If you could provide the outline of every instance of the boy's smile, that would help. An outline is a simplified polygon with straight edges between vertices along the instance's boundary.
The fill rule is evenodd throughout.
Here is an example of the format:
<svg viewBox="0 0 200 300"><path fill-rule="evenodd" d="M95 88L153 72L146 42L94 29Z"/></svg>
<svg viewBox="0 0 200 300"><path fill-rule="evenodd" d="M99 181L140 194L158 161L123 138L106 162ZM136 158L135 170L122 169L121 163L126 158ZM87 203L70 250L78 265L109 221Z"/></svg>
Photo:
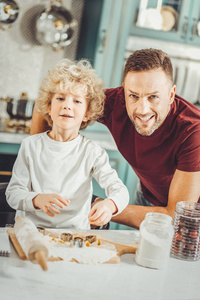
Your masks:
<svg viewBox="0 0 200 300"><path fill-rule="evenodd" d="M74 117L68 114L60 114L60 117L67 118L74 118Z"/></svg>

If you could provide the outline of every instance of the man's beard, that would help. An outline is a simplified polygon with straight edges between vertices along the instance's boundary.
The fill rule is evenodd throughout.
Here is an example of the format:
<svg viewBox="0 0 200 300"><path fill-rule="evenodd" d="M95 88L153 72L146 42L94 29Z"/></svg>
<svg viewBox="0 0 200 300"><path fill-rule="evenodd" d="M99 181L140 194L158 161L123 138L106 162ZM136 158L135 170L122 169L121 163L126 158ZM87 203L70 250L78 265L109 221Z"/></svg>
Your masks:
<svg viewBox="0 0 200 300"><path fill-rule="evenodd" d="M160 121L156 121L152 127L147 131L146 130L144 134L144 130L142 130L140 126L138 126L136 122L133 122L134 125L136 130L140 135L145 136L149 136L153 134L155 130L157 130L159 126L160 126L163 121L164 120L158 120Z"/></svg>

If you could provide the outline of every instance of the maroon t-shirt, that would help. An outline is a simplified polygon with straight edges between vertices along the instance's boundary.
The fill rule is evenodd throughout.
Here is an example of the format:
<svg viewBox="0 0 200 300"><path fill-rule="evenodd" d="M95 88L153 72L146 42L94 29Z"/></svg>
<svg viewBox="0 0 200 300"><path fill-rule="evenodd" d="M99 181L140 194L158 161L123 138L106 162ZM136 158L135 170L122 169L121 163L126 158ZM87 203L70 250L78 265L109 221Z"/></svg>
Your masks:
<svg viewBox="0 0 200 300"><path fill-rule="evenodd" d="M176 169L183 171L192 172L200 171L200 110L189 102L176 95L175 100L171 106L170 112L161 126L150 136L142 136L136 131L127 114L125 105L124 90L122 86L117 88L106 90L106 101L104 113L104 117L100 121L108 127L114 138L120 152L131 166L140 179L143 195L148 201L157 206L166 206L168 201L168 194L171 181Z"/></svg>

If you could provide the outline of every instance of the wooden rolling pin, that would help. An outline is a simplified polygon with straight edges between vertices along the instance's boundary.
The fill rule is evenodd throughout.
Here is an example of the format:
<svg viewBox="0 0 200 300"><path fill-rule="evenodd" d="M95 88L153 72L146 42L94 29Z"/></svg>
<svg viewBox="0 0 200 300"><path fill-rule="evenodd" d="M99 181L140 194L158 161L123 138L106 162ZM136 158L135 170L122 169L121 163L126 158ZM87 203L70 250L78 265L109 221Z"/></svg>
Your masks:
<svg viewBox="0 0 200 300"><path fill-rule="evenodd" d="M49 254L47 242L44 239L41 233L39 233L36 227L32 221L27 218L24 218L16 217L16 221L14 226L15 234L21 247L26 255L27 258L33 263L38 263L45 272L48 268L47 263L47 261Z"/></svg>

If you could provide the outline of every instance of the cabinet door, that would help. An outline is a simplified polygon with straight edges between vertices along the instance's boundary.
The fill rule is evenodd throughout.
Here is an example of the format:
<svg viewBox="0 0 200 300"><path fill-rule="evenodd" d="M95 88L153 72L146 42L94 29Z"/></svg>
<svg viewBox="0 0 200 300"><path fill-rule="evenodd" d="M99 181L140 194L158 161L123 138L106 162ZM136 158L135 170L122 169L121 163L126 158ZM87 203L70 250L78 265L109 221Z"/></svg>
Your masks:
<svg viewBox="0 0 200 300"><path fill-rule="evenodd" d="M124 61L121 59L124 55L127 38L129 34L132 20L132 13L134 5L134 1L130 0L104 0L101 19L100 25L99 27L98 38L95 57L94 62L94 66L99 76L105 81L106 88L113 87L121 84L120 79ZM118 75L118 70L121 72Z"/></svg>
<svg viewBox="0 0 200 300"><path fill-rule="evenodd" d="M194 1L188 0L173 0L175 1L167 0L162 1L158 0L136 0L137 3L135 7L133 25L131 29L131 34L133 35L164 40L174 41L175 42L186 43L190 42L189 37L190 32L189 31L190 22L192 17L192 8L198 4ZM162 17L160 19L160 12Z"/></svg>
<svg viewBox="0 0 200 300"><path fill-rule="evenodd" d="M191 16L188 31L188 43L196 46L200 46L200 1L198 0L194 0L192 1Z"/></svg>

